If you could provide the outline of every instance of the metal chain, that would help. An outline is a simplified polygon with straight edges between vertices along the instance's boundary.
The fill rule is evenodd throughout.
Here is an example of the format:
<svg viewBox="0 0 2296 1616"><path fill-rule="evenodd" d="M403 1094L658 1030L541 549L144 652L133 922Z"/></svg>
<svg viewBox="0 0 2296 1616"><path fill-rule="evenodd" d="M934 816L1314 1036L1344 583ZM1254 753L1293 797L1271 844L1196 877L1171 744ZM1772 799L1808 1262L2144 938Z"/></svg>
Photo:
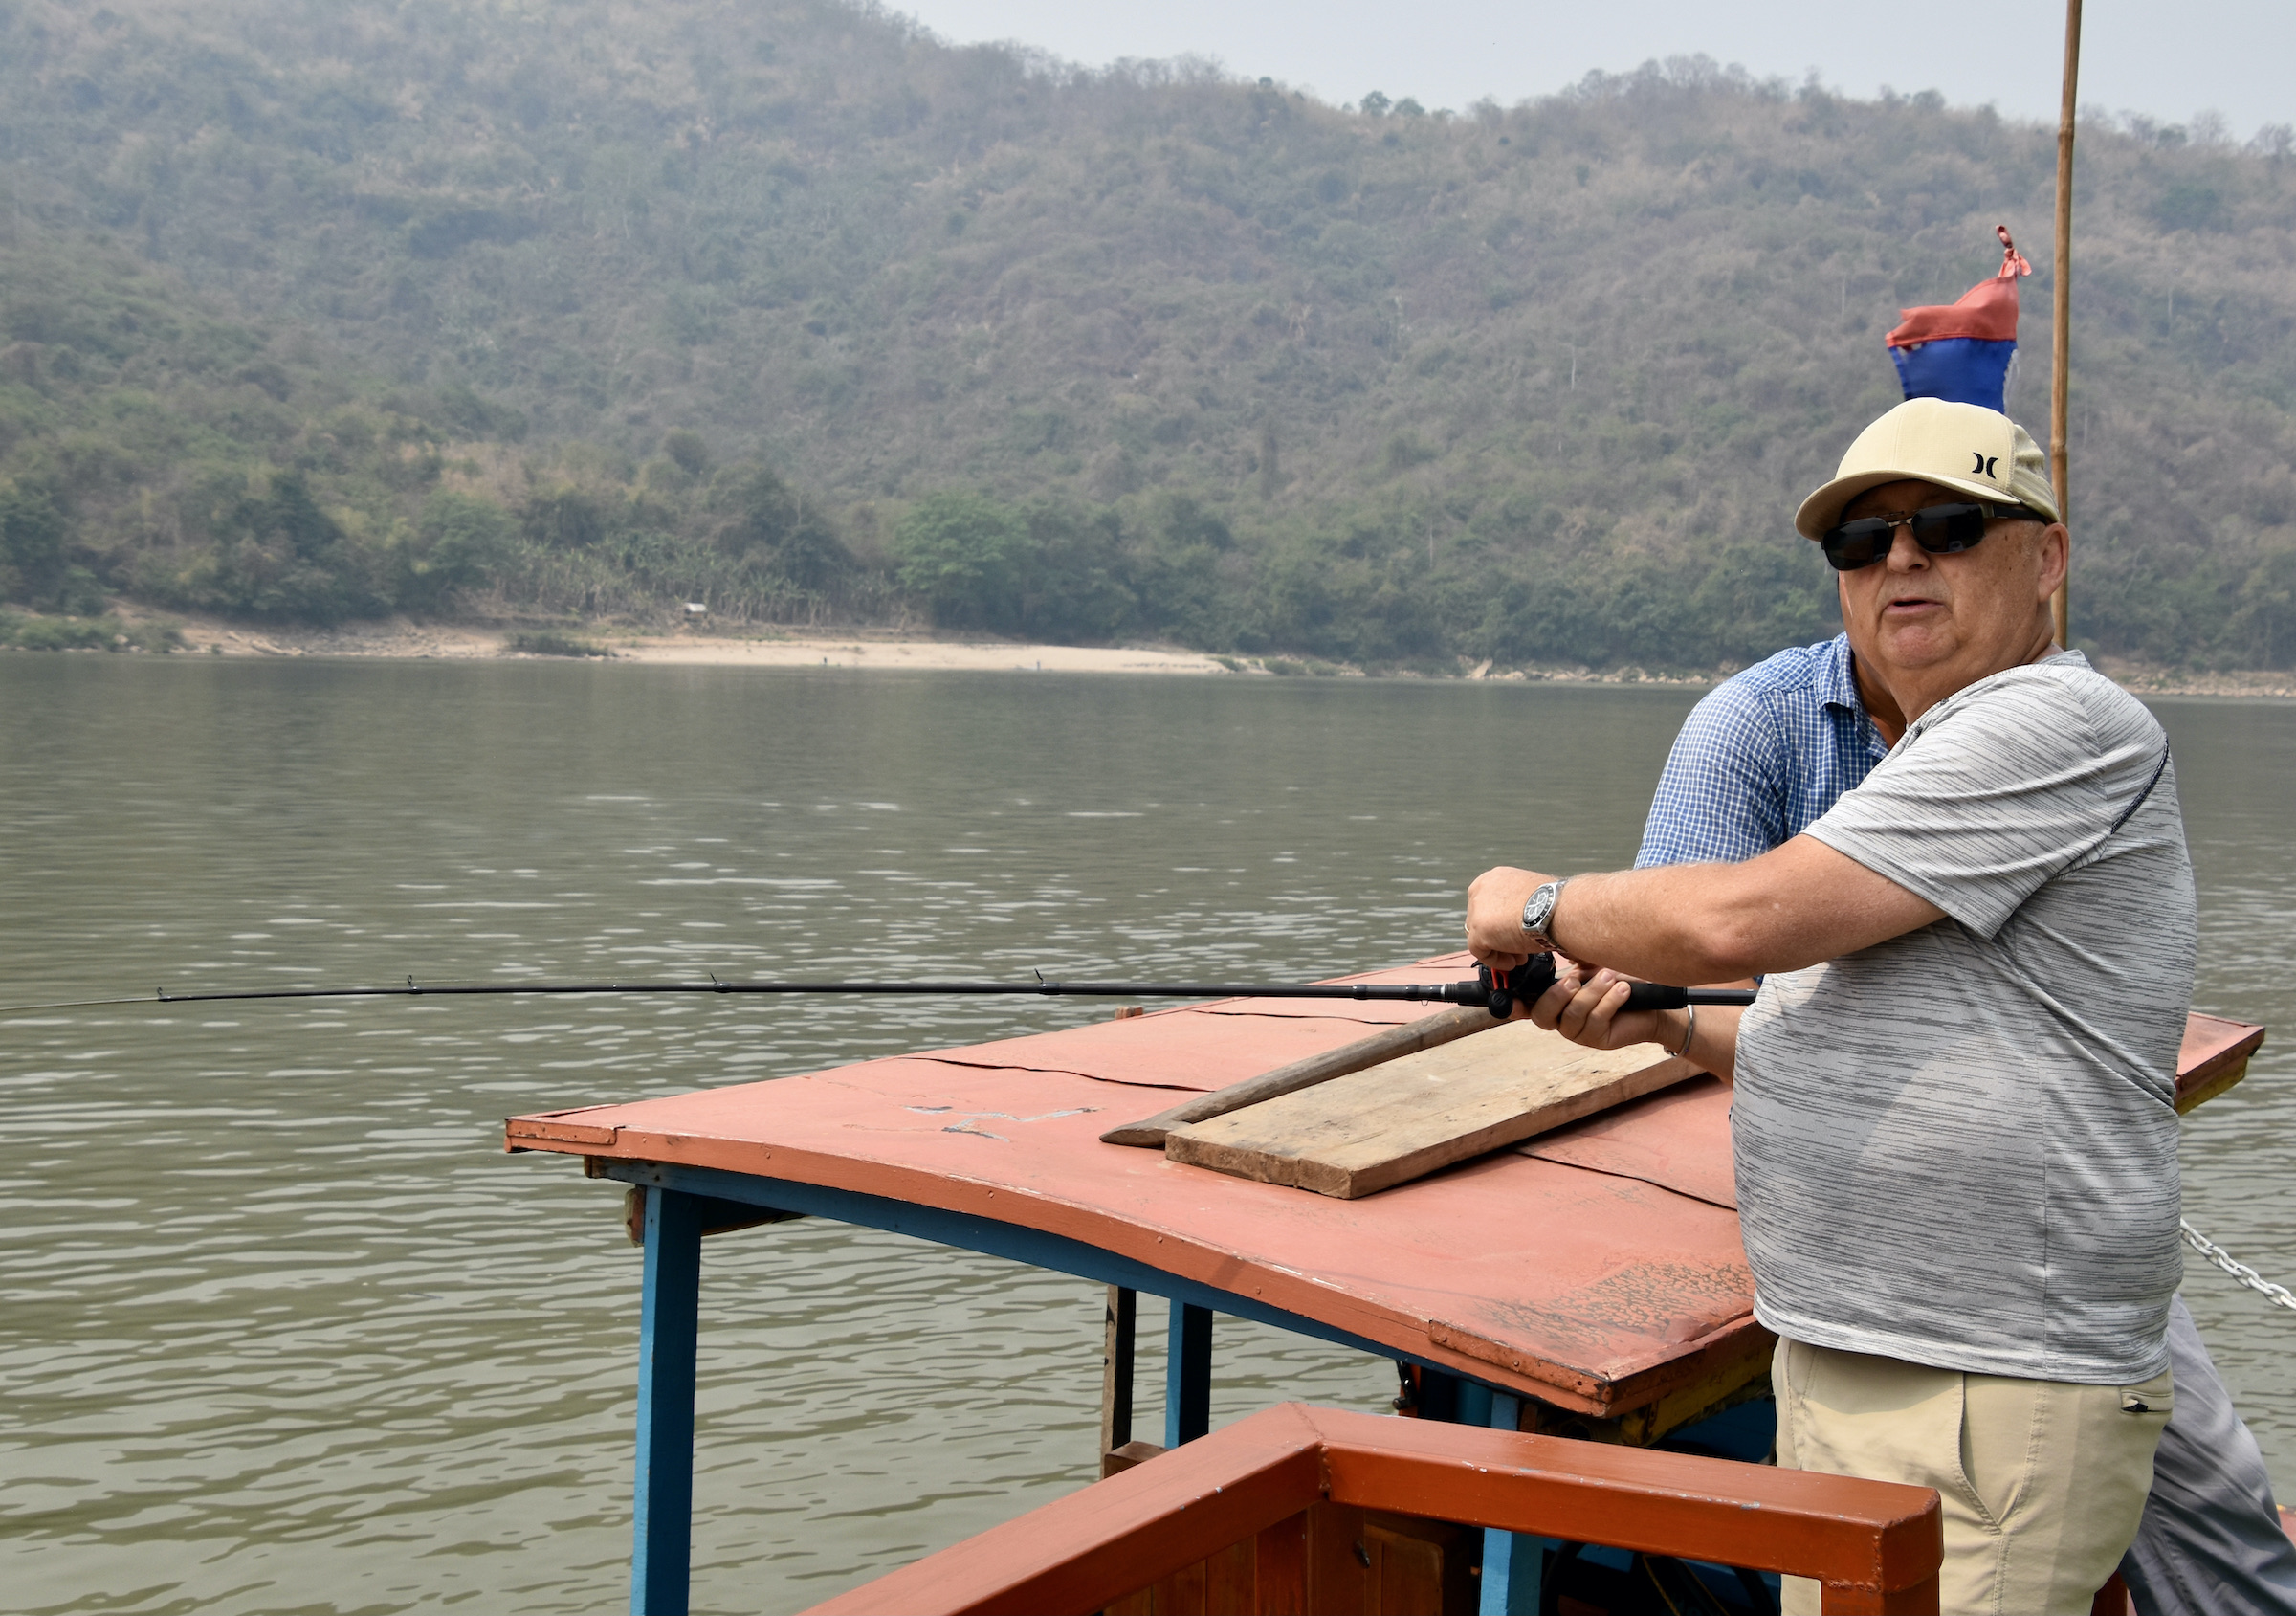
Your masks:
<svg viewBox="0 0 2296 1616"><path fill-rule="evenodd" d="M2198 1232L2189 1222L2180 1219L2180 1229L2186 1244L2215 1266L2245 1287L2263 1295L2275 1305L2296 1311L2296 1293L2282 1285L2263 1279L2257 1271L2234 1259L2229 1253Z"/></svg>

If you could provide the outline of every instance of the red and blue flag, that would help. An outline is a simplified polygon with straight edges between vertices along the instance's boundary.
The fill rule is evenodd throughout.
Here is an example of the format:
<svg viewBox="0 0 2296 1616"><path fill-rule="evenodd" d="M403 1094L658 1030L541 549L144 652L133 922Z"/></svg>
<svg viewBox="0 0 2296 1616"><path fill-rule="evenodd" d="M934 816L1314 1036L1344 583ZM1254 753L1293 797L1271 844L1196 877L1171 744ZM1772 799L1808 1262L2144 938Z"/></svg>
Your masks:
<svg viewBox="0 0 2296 1616"><path fill-rule="evenodd" d="M1977 405L2003 413L2010 368L2016 353L2019 312L2018 278L2032 274L2031 264L2016 250L2006 226L1996 226L2005 255L1997 276L1978 284L1953 304L1902 309L1901 322L1886 339L1907 399L1929 398Z"/></svg>

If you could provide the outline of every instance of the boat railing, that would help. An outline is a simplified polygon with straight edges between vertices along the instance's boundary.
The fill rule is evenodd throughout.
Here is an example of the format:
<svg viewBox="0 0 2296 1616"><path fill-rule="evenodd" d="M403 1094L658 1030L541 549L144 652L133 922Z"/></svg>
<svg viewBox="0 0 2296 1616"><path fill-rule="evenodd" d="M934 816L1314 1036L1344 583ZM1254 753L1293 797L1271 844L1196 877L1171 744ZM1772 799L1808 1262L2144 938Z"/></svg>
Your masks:
<svg viewBox="0 0 2296 1616"><path fill-rule="evenodd" d="M1312 1551L1312 1516L1332 1505L1818 1580L1825 1612L1937 1612L1942 1541L1938 1496L1933 1490L1682 1454L1289 1404L1262 1411L814 1606L814 1615L1095 1612L1138 1604L1141 1592L1208 1561L1225 1588L1217 1608L1274 1615L1336 1607L1316 1580L1325 1558Z"/></svg>

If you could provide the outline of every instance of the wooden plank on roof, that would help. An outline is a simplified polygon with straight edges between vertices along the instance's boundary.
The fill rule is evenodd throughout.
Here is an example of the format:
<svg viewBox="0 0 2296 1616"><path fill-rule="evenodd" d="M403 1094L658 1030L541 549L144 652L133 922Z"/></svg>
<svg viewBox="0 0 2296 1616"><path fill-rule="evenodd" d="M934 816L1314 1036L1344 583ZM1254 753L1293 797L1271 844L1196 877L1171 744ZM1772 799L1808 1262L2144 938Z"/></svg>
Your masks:
<svg viewBox="0 0 2296 1616"><path fill-rule="evenodd" d="M1610 1052L1589 1051L1521 1021L1474 1037L1406 1055L1220 1117L1171 1128L1165 1145L1167 1158L1257 1182L1289 1184L1342 1199L1358 1200L1695 1076L1699 1068L1649 1044Z"/></svg>
<svg viewBox="0 0 2296 1616"><path fill-rule="evenodd" d="M1103 1142L1161 1150L1173 1126L1212 1118L1463 1037L1496 1030L1502 1025L1481 1007L1462 1007L1387 1028L1365 1038L1288 1064L1228 1087L1200 1095L1140 1121L1120 1125L1099 1136Z"/></svg>

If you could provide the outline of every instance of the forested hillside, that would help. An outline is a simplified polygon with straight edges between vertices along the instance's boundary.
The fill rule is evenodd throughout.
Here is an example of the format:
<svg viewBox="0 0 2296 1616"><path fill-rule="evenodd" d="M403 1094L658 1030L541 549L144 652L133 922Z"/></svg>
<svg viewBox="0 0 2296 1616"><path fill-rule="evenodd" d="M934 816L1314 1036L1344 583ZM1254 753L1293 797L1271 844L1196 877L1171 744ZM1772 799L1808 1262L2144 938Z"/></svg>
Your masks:
<svg viewBox="0 0 2296 1616"><path fill-rule="evenodd" d="M755 621L889 618L1079 639L1136 637L1382 662L1739 662L1830 626L1830 577L1787 517L1896 386L1880 340L1903 304L1952 300L1998 260L1991 226L2006 220L2034 262L2013 410L2045 436L2052 136L1923 94L1866 103L1676 63L1523 105L1432 112L1378 95L1343 109L1183 63L1087 75L1001 49L947 49L891 14L816 0L441 5L433 0L0 0L0 597L86 610L107 591L254 617L653 610L685 598ZM2296 643L2296 161L2285 129L2241 148L2182 130L2098 122L2083 130L2075 319L2076 628L2084 642L2169 663L2286 665Z"/></svg>

